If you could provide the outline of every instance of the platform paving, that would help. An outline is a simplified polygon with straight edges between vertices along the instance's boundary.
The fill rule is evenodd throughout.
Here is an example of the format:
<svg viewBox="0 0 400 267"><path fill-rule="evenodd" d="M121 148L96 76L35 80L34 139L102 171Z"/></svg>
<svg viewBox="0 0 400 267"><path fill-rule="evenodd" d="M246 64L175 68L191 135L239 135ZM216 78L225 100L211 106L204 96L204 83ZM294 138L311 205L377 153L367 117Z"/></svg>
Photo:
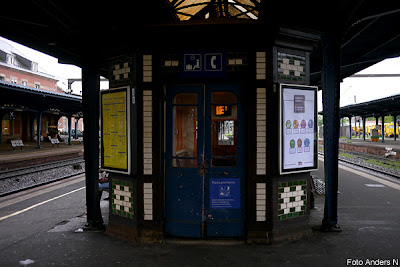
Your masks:
<svg viewBox="0 0 400 267"><path fill-rule="evenodd" d="M323 216L324 196L316 198L316 209L311 211L311 220L310 225L313 229L311 236L299 240L273 245L249 245L239 240L230 241L176 240L167 239L162 244L142 244L126 242L109 236L103 232L85 232L81 230L85 222L85 192L83 179L75 183L71 182L63 188L60 182L57 189L52 190L47 185L49 192L3 207L1 202L11 201L9 197L0 201L0 266L78 266L356 266L379 266L395 266L400 257L400 186L398 181L381 180L377 175L365 174L347 167L340 167L339 172L339 206L338 210L339 224L344 231L337 233L323 233L318 230ZM5 215L69 192L73 192L18 215L2 220ZM102 201L103 218L107 221L108 202ZM314 173L318 178L323 178L323 162L320 160L320 169Z"/></svg>

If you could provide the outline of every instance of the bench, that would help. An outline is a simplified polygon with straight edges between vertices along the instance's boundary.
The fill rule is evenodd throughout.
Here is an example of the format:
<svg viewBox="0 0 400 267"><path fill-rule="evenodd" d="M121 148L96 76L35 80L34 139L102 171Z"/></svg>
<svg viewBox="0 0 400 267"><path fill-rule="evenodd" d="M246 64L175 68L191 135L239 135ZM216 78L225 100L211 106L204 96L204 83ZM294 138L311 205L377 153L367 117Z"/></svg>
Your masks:
<svg viewBox="0 0 400 267"><path fill-rule="evenodd" d="M56 143L57 146L58 147L60 143L58 139L56 138L51 138L50 141L52 145L53 148Z"/></svg>
<svg viewBox="0 0 400 267"><path fill-rule="evenodd" d="M27 146L28 145L24 145L22 141L23 140L11 140L11 144L13 148L14 151L16 147L20 147L21 149L21 151L23 146Z"/></svg>

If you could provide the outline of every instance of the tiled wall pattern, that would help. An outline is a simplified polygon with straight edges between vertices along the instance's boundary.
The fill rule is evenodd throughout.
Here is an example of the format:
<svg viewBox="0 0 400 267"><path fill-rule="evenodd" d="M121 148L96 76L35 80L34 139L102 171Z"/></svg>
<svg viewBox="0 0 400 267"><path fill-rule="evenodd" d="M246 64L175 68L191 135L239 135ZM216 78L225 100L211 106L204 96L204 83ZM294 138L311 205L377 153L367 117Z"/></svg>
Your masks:
<svg viewBox="0 0 400 267"><path fill-rule="evenodd" d="M134 218L133 203L133 183L128 181L113 179L112 182L112 213L118 215L132 219Z"/></svg>
<svg viewBox="0 0 400 267"><path fill-rule="evenodd" d="M256 221L266 221L266 183L257 183L256 186Z"/></svg>
<svg viewBox="0 0 400 267"><path fill-rule="evenodd" d="M278 183L278 220L283 220L306 215L307 201L307 187L306 180L299 180L301 181L285 182Z"/></svg>
<svg viewBox="0 0 400 267"><path fill-rule="evenodd" d="M226 55L226 71L231 72L237 72L246 71L248 66L248 53L246 52L237 52L231 51L233 52L227 52Z"/></svg>
<svg viewBox="0 0 400 267"><path fill-rule="evenodd" d="M165 60L164 62L164 66L167 67L178 67L179 65L179 61L177 60Z"/></svg>
<svg viewBox="0 0 400 267"><path fill-rule="evenodd" d="M131 70L128 62L124 62L126 63L118 64L114 65L113 76L116 81L124 79L128 79L129 78L129 74Z"/></svg>
<svg viewBox="0 0 400 267"><path fill-rule="evenodd" d="M161 55L161 61L160 59L161 65L161 69L163 73L176 73L180 71L179 68L179 58L177 54L176 54L170 53L172 54L167 54Z"/></svg>
<svg viewBox="0 0 400 267"><path fill-rule="evenodd" d="M143 82L152 82L152 55L143 55Z"/></svg>
<svg viewBox="0 0 400 267"><path fill-rule="evenodd" d="M256 116L257 124L256 132L257 134L256 140L257 148L256 175L266 175L266 88L257 88L256 96L257 100L256 108L257 108Z"/></svg>
<svg viewBox="0 0 400 267"><path fill-rule="evenodd" d="M153 197L153 192L152 183L144 183L144 220L153 220L153 201L152 203Z"/></svg>
<svg viewBox="0 0 400 267"><path fill-rule="evenodd" d="M256 52L256 79L259 80L265 80L266 78L266 52Z"/></svg>
<svg viewBox="0 0 400 267"><path fill-rule="evenodd" d="M278 81L279 80L298 82L306 82L306 59L304 56L294 55L286 53L278 52L277 55Z"/></svg>
<svg viewBox="0 0 400 267"><path fill-rule="evenodd" d="M152 90L144 90L143 93L143 144L144 174L147 175L152 175Z"/></svg>
<svg viewBox="0 0 400 267"><path fill-rule="evenodd" d="M110 88L130 84L132 79L132 74L133 70L132 59L129 57L122 57L117 59L110 62L110 81L109 79L110 84Z"/></svg>

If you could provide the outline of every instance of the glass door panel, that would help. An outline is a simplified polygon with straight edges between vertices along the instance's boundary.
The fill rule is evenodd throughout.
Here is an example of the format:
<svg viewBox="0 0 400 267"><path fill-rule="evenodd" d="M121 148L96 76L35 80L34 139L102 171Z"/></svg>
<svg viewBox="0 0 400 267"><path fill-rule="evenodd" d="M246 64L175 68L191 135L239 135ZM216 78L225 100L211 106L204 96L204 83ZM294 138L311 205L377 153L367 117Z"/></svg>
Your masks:
<svg viewBox="0 0 400 267"><path fill-rule="evenodd" d="M212 167L223 167L227 166L230 167L237 166L237 112L238 114L237 100L236 96L230 92L212 92L212 99L211 111L212 117Z"/></svg>

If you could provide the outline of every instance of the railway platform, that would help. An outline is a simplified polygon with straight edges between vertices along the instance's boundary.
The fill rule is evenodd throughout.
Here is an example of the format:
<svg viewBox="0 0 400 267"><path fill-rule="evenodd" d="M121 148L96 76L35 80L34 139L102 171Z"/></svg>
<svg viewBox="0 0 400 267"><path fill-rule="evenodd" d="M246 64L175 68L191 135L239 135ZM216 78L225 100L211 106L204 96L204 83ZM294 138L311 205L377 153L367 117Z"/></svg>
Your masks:
<svg viewBox="0 0 400 267"><path fill-rule="evenodd" d="M69 145L61 144L58 146L51 147L53 146L49 143L45 142L42 143L42 149L36 149L36 143L34 142L32 143L28 142L23 149L12 150L11 145L9 144L0 144L0 171L7 170L24 167L47 163L57 161L79 157L83 157L83 144L78 144Z"/></svg>
<svg viewBox="0 0 400 267"><path fill-rule="evenodd" d="M390 156L390 158L395 159L400 159L400 140L395 141L393 138L385 138L385 142L383 144L381 141L377 142L373 142L368 139L365 140L356 138L349 139L345 138L339 139L339 148L342 149L369 154L382 156L389 151L386 148L392 149L392 151L396 152L396 155ZM323 139L319 139L319 144L323 146Z"/></svg>
<svg viewBox="0 0 400 267"><path fill-rule="evenodd" d="M0 266L9 266L162 266L322 266L399 266L400 236L400 201L398 197L400 186L399 181L389 181L370 173L366 173L347 166L339 165L339 187L338 224L343 230L339 233L323 233L318 230L323 216L324 196L316 197L316 208L311 211L310 224L313 229L312 234L307 238L270 246L266 245L248 245L242 240L172 240L167 238L163 244L147 244L131 243L113 238L102 232L86 232L81 230L85 223L85 195L83 174L76 178L30 191L28 195L22 192L17 196L8 196L0 202ZM107 224L108 203L102 199L101 204L103 216ZM319 170L312 173L323 180L323 163L320 158Z"/></svg>

